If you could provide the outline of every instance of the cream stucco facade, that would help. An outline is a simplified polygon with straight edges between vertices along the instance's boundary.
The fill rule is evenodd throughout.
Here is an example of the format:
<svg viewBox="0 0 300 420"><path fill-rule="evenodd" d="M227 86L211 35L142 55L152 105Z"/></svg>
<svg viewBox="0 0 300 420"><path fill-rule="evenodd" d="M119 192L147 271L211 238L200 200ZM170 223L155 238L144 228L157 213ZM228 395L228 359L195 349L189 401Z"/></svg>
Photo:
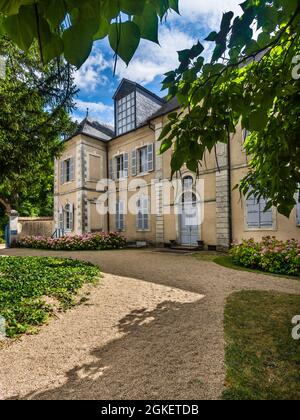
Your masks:
<svg viewBox="0 0 300 420"><path fill-rule="evenodd" d="M300 239L299 215L300 210L297 206L289 219L279 215L275 209L267 214L263 213L258 203L252 203L241 197L239 191L233 189L248 171L247 158L243 150L244 134L240 127L231 139L230 145L220 144L217 150L217 161L215 154L207 154L197 178L184 167L181 173L181 179L193 179L194 186L201 181L201 205L203 220L199 217L198 227L186 227L182 214L178 214L174 189L170 188L170 199L165 194L163 184L170 180L171 172L170 168L171 150L162 155L158 155L159 145L158 138L167 120L167 114L179 107L176 102L166 103L139 86L129 81L123 81L115 97L116 110L120 109L117 121L124 121L124 134L115 136L113 129L85 120L76 134L66 142L66 148L60 160L55 162L55 227L71 234L80 234L99 231L122 231L128 241L140 241L159 246L173 241L185 245L196 245L197 241L203 241L207 247L228 248L232 241L239 242L243 239L252 238L259 240L268 234L284 240L293 238ZM124 201L126 205L138 196L149 196L148 213L145 217L141 214L123 213ZM113 179L116 190L116 197L112 199L112 193L101 180ZM102 200L111 210L106 214L99 214L99 204ZM122 211L115 212L116 204L122 202ZM155 204L155 211L151 212L150 200ZM123 106L123 98L130 97ZM143 110L139 116L139 111L138 106ZM131 128L126 133L126 125ZM144 187L138 186L142 180ZM138 205L142 206L143 198Z"/></svg>

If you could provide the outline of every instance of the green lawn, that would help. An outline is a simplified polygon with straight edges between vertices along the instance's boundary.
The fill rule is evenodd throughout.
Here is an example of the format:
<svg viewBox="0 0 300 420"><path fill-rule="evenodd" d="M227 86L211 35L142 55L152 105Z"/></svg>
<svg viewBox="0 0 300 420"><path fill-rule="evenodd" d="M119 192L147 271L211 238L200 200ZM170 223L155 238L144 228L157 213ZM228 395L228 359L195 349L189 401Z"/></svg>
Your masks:
<svg viewBox="0 0 300 420"><path fill-rule="evenodd" d="M292 339L292 318L296 315L300 315L300 296L269 292L244 291L233 294L229 297L225 311L226 364L227 368L226 387L223 398L227 400L300 400L300 342Z"/></svg>
<svg viewBox="0 0 300 420"><path fill-rule="evenodd" d="M86 283L94 283L100 278L100 270L96 267L89 264L73 260L66 259L46 258L28 257L24 258L18 257L0 257L0 317L4 318L6 322L6 333L8 337L14 337L26 332L32 332L34 328L41 325L46 322L53 312L54 307L53 300L60 310L64 310L72 306L75 302L75 297L80 288Z"/></svg>
<svg viewBox="0 0 300 420"><path fill-rule="evenodd" d="M248 268L242 266L236 265L233 261L232 257L226 254L222 254L215 252L205 252L199 253L193 255L200 261L206 261L213 262L221 266L235 270L239 271L243 271L261 274L281 278L285 278L293 280L300 280L300 277L277 274L272 273Z"/></svg>

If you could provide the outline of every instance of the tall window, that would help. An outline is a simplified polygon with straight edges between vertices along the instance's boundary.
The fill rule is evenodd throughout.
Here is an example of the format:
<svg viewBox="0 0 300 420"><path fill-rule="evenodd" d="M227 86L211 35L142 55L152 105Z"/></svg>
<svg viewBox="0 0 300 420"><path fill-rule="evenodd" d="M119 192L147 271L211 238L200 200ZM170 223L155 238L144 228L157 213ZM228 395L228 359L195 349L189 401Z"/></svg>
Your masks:
<svg viewBox="0 0 300 420"><path fill-rule="evenodd" d="M251 197L246 201L247 211L247 227L250 229L271 229L273 226L273 212L272 208L266 211L265 210L267 202L263 198L258 201L255 197Z"/></svg>
<svg viewBox="0 0 300 420"><path fill-rule="evenodd" d="M148 162L147 147L144 147L138 150L139 158L139 172L142 173L148 172Z"/></svg>
<svg viewBox="0 0 300 420"><path fill-rule="evenodd" d="M61 161L61 174L60 172L61 178L61 184L67 183L73 181L74 179L74 158L71 158Z"/></svg>
<svg viewBox="0 0 300 420"><path fill-rule="evenodd" d="M146 230L144 231L149 230L149 198L146 196L142 196L137 202L137 230L141 231Z"/></svg>
<svg viewBox="0 0 300 420"><path fill-rule="evenodd" d="M135 92L132 93L125 97L117 101L116 110L117 129L118 135L120 135L134 129L136 125L136 120L135 97Z"/></svg>
<svg viewBox="0 0 300 420"><path fill-rule="evenodd" d="M118 201L116 204L116 230L119 231L124 231L125 229L125 214L124 209L125 211L124 201Z"/></svg>
<svg viewBox="0 0 300 420"><path fill-rule="evenodd" d="M67 204L64 209L64 215L63 220L64 218L64 224L63 228L68 231L73 231L74 217L73 213L74 213L72 204Z"/></svg>

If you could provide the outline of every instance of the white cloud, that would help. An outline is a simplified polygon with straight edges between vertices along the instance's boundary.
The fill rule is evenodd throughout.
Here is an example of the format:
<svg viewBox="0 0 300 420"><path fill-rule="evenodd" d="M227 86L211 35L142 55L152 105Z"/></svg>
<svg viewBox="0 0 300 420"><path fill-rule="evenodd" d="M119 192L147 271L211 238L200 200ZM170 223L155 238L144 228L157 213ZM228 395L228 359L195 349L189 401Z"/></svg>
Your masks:
<svg viewBox="0 0 300 420"><path fill-rule="evenodd" d="M81 120L86 117L87 109L89 110L89 118L92 120L96 120L100 122L106 123L112 125L114 118L114 106L107 105L101 102L92 102L80 100L76 100L76 108L77 108L73 114L73 120Z"/></svg>
<svg viewBox="0 0 300 420"><path fill-rule="evenodd" d="M131 62L128 67L120 60L118 64L117 74L120 79L124 77L135 81L142 84L147 84L153 82L156 77L176 68L179 64L177 51L192 47L195 42L200 38L203 34L197 32L200 28L207 29L207 34L205 31L203 38L215 29L219 29L222 13L231 10L238 14L242 11L239 5L241 0L180 0L181 17L173 12L169 17L170 28L164 25L161 27L159 39L161 47L146 41L142 41L134 58ZM206 50L205 54L208 57L211 51L212 43L204 43ZM197 23L196 27L193 26Z"/></svg>
<svg viewBox="0 0 300 420"><path fill-rule="evenodd" d="M107 84L108 79L103 73L107 68L111 67L111 63L106 60L101 52L95 49L94 50L88 59L83 65L80 69L75 72L75 83L80 90L89 91L95 91L97 87Z"/></svg>
<svg viewBox="0 0 300 420"><path fill-rule="evenodd" d="M160 33L160 42L161 46L146 41L142 41L137 53L135 57L129 65L128 67L121 61L118 62L117 74L120 78L124 77L136 81L137 83L146 84L151 83L156 77L176 68L178 65L178 56L177 51L191 47L196 40L183 32L175 29L169 29L164 26Z"/></svg>
<svg viewBox="0 0 300 420"><path fill-rule="evenodd" d="M211 30L219 28L220 24L220 20L224 12L232 11L236 14L240 14L242 10L240 6L241 0L179 0L181 17L176 14L172 13L171 18L172 20L175 19L182 24L186 24L188 20L190 22L195 22L199 23L202 27L207 27Z"/></svg>

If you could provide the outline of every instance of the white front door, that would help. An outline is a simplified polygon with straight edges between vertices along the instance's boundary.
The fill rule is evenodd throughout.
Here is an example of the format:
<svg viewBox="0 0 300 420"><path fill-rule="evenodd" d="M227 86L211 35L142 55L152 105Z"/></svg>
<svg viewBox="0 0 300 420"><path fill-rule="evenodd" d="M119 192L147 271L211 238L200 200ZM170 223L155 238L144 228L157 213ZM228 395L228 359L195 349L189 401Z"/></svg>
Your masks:
<svg viewBox="0 0 300 420"><path fill-rule="evenodd" d="M199 212L197 204L195 200L188 202L184 202L182 206L182 211L180 217L180 237L181 245L190 246L197 246L200 239Z"/></svg>

